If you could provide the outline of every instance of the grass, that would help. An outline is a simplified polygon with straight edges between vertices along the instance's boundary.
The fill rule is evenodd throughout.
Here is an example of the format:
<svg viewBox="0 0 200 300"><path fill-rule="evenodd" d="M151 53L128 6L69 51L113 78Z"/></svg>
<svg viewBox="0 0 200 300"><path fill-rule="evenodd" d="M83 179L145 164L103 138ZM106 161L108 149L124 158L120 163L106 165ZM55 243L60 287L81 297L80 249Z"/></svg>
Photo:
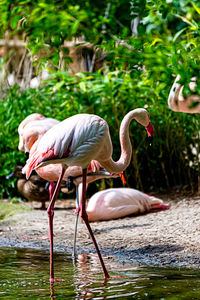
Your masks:
<svg viewBox="0 0 200 300"><path fill-rule="evenodd" d="M30 211L33 209L25 205L20 203L16 204L2 200L0 200L0 220L5 220L5 219L14 215Z"/></svg>

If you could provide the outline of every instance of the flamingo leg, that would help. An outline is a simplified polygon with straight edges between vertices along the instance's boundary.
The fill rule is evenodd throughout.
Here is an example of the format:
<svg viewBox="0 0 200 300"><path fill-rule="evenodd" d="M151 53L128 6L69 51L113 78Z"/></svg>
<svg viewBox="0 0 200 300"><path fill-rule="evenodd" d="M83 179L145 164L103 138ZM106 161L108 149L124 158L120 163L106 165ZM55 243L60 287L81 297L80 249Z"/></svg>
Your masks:
<svg viewBox="0 0 200 300"><path fill-rule="evenodd" d="M48 186L49 192L49 200L51 203L51 198L52 198L55 187L55 186L54 182L49 182L49 188ZM40 239L49 239L50 237L50 233L49 231L48 235L43 235L45 236L40 237Z"/></svg>
<svg viewBox="0 0 200 300"><path fill-rule="evenodd" d="M54 208L55 202L60 190L61 183L66 169L67 168L66 166L62 166L62 170L60 175L56 186L48 208L47 211L48 216L49 220L49 226L50 244L50 281L55 281L54 276L54 267L53 260L54 262L53 255L53 226Z"/></svg>
<svg viewBox="0 0 200 300"><path fill-rule="evenodd" d="M55 185L53 181L51 182L49 182L49 201L51 201L51 197L52 198L55 187Z"/></svg>
<svg viewBox="0 0 200 300"><path fill-rule="evenodd" d="M88 217L86 211L86 185L87 169L83 169L83 185L81 202L80 209L80 215L83 220L85 223L89 232L93 242L99 258L103 271L105 279L106 278L110 278L110 277L108 273L103 260L97 243L92 230L88 221Z"/></svg>
<svg viewBox="0 0 200 300"><path fill-rule="evenodd" d="M74 237L73 250L72 257L75 258L76 246L76 241L77 231L78 221L80 208L79 207L79 198L78 187L76 184L76 209L75 222L74 233Z"/></svg>

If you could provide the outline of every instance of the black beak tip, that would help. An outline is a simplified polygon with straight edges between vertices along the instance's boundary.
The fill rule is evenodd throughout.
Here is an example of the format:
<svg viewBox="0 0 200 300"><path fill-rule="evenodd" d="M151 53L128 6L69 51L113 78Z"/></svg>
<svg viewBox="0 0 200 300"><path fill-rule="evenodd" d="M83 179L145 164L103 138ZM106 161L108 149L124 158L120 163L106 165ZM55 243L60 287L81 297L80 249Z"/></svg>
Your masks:
<svg viewBox="0 0 200 300"><path fill-rule="evenodd" d="M153 142L153 136L149 136L148 139L149 145L151 146Z"/></svg>

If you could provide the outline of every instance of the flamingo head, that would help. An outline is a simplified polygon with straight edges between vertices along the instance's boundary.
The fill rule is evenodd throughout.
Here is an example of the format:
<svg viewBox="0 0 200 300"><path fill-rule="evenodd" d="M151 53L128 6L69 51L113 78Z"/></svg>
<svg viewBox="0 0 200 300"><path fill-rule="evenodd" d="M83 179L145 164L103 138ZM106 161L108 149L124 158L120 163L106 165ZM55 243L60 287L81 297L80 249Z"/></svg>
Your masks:
<svg viewBox="0 0 200 300"><path fill-rule="evenodd" d="M150 144L151 145L153 140L154 134L154 128L150 120L149 123L147 127L145 127L145 128L147 132Z"/></svg>

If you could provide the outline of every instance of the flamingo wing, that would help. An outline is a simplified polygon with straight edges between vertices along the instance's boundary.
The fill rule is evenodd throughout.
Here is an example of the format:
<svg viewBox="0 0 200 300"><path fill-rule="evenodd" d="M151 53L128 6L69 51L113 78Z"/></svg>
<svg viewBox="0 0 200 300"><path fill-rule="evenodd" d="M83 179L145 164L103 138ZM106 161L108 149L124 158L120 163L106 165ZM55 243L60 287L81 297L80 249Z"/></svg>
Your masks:
<svg viewBox="0 0 200 300"><path fill-rule="evenodd" d="M28 160L26 165L23 170L26 174L27 179L29 177L33 169L37 167L41 163L54 158L59 159L65 158L67 166L75 166L88 167L91 160L95 158L100 150L104 138L108 131L108 126L106 122L99 117L94 115L80 114L71 117L61 122L53 127L45 133L39 142L36 150L32 156Z"/></svg>

